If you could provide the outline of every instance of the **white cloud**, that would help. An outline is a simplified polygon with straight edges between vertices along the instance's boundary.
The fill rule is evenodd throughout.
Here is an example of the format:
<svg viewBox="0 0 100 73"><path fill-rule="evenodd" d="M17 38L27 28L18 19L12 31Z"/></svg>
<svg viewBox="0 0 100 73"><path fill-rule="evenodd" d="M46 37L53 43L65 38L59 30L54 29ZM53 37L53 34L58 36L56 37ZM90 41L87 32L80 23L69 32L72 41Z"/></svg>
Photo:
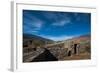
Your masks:
<svg viewBox="0 0 100 73"><path fill-rule="evenodd" d="M36 21L32 23L32 27L33 25L35 29L40 29L41 28L43 23L41 22L43 21Z"/></svg>
<svg viewBox="0 0 100 73"><path fill-rule="evenodd" d="M27 18L27 22L25 22L29 24L29 26L31 26L34 30L34 28L37 29L41 29L42 25L44 22L40 19L31 15L30 13L29 16Z"/></svg>
<svg viewBox="0 0 100 73"><path fill-rule="evenodd" d="M78 13L74 13L74 15L77 21L80 21L80 17L81 18Z"/></svg>
<svg viewBox="0 0 100 73"><path fill-rule="evenodd" d="M65 35L59 36L53 36L45 35L47 36L43 35L39 35L42 37L56 41L60 41L70 39L74 37L76 36L69 36Z"/></svg>
<svg viewBox="0 0 100 73"><path fill-rule="evenodd" d="M46 19L51 20L52 19L56 19L58 16L54 13L50 12L52 13L46 13L46 11L43 15Z"/></svg>
<svg viewBox="0 0 100 73"><path fill-rule="evenodd" d="M60 41L70 39L74 37L72 36L61 36L57 37L48 37L51 39L56 41Z"/></svg>
<svg viewBox="0 0 100 73"><path fill-rule="evenodd" d="M68 19L60 20L58 21L53 23L52 25L57 26L63 26L71 23L71 20L67 18Z"/></svg>

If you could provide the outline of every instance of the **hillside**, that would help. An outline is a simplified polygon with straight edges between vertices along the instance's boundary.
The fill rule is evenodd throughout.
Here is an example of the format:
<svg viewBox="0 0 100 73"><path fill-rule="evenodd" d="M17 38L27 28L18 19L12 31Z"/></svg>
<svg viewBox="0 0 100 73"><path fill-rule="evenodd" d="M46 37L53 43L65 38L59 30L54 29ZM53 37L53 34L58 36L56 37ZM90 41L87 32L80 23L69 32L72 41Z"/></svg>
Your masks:
<svg viewBox="0 0 100 73"><path fill-rule="evenodd" d="M52 41L53 43L53 40L47 39L36 35L30 34L23 34L23 39L31 39L35 40L33 39L41 40L50 41L51 42Z"/></svg>
<svg viewBox="0 0 100 73"><path fill-rule="evenodd" d="M69 39L62 41L55 41L41 37L39 36L27 34L24 34L23 37L23 62L33 62L38 61L36 62L43 61L56 61L56 59L59 60L75 60L90 59L91 57L91 36L90 34L86 35L83 35L75 37L71 39ZM70 51L74 52L69 55L69 53L68 48L69 50L71 45L75 46L74 47L73 50ZM46 46L48 48L45 48L49 51L47 51L43 48ZM78 48L74 45L79 45L79 48ZM69 43L66 43L67 42ZM80 52L77 52L78 51Z"/></svg>
<svg viewBox="0 0 100 73"><path fill-rule="evenodd" d="M48 39L35 35L29 34L23 34L23 41L24 45L27 41L31 41L31 40L35 43L39 43L44 44L53 43L55 41Z"/></svg>

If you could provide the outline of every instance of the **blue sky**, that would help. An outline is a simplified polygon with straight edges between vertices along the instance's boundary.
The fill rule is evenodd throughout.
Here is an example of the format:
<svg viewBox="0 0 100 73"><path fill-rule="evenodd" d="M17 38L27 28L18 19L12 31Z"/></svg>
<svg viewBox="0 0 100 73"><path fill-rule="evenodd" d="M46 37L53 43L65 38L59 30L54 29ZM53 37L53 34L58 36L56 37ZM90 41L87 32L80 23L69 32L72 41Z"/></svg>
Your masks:
<svg viewBox="0 0 100 73"><path fill-rule="evenodd" d="M26 34L32 34L40 36L46 38L51 39L57 41L68 39L78 36L86 34L90 34L91 32L91 15L90 13L86 13L70 12L62 12L48 11L44 11L28 10L23 10L23 33Z"/></svg>

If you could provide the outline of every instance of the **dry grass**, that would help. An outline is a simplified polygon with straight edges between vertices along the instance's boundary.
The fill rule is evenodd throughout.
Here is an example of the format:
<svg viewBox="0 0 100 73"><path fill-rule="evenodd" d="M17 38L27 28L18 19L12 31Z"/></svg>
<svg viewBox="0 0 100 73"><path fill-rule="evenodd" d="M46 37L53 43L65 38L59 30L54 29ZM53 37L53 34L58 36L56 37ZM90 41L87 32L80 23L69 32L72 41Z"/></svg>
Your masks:
<svg viewBox="0 0 100 73"><path fill-rule="evenodd" d="M67 56L62 59L65 60L80 60L87 59L91 59L91 54L86 52L87 53L81 53L78 55L73 55L69 57Z"/></svg>

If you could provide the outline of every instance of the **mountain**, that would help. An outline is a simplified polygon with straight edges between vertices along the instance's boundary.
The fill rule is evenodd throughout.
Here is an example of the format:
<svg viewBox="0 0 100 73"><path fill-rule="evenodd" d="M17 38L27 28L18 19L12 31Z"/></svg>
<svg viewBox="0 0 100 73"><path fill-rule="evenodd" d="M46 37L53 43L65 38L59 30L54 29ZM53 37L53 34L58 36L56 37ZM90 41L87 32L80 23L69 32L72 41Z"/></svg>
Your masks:
<svg viewBox="0 0 100 73"><path fill-rule="evenodd" d="M83 38L87 39L91 38L91 35L89 34L85 34L87 35L82 35L75 38L78 39L83 39Z"/></svg>
<svg viewBox="0 0 100 73"><path fill-rule="evenodd" d="M83 58L87 59L90 59L91 49L91 36L90 34L78 36L71 39L60 41L55 41L48 39L35 35L27 34L23 34L23 62L34 62L47 61L51 61L64 60L71 59L69 60L74 60L78 58L81 59L85 59ZM75 54L75 56L73 55L72 57L68 57L69 55L68 51L67 53L68 49L69 47L70 49L69 45L70 46L73 45L74 47L73 51L77 51L76 50L76 45L79 45L79 51L80 55L76 56ZM61 49L57 48L54 47L58 46L57 47L61 46L59 47L63 47ZM45 48L45 46L48 46L46 45L50 45L49 48ZM73 40L73 44L72 42ZM73 52L75 53L77 52ZM82 57L81 55L82 53ZM56 43L56 46L55 45Z"/></svg>
<svg viewBox="0 0 100 73"><path fill-rule="evenodd" d="M23 45L28 43L26 42L29 41L33 41L34 44L45 45L43 44L53 43L55 41L48 39L35 35L31 34L23 34Z"/></svg>
<svg viewBox="0 0 100 73"><path fill-rule="evenodd" d="M85 35L82 35L78 37L74 38L73 39L80 42L85 42L89 41L90 43L91 39L91 35L89 34Z"/></svg>
<svg viewBox="0 0 100 73"><path fill-rule="evenodd" d="M64 40L65 41L71 40L76 41L80 41L78 40L82 41L91 40L91 35L89 34L84 34L86 35L82 35L74 37L70 39Z"/></svg>

